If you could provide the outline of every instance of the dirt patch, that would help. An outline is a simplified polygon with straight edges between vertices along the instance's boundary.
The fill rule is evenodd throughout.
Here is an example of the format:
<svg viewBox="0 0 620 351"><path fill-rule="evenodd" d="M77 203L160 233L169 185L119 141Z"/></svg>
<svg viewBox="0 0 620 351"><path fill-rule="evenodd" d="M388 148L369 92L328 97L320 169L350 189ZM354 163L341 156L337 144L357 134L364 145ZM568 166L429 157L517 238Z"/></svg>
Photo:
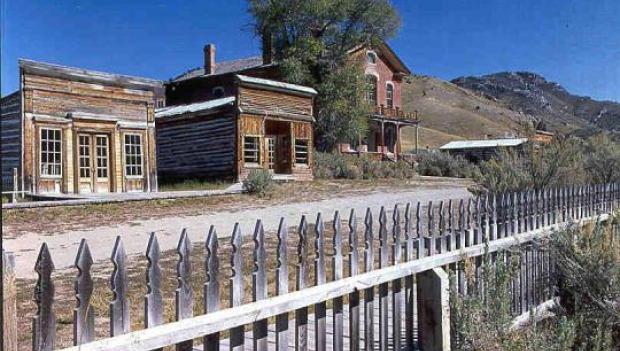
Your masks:
<svg viewBox="0 0 620 351"><path fill-rule="evenodd" d="M77 206L25 209L2 209L2 228L4 237L13 238L25 233L38 233L44 235L49 235L107 225L113 225L165 217L197 216L208 212L223 211L234 211L242 209L261 208L294 202L317 201L349 195L364 194L375 192L398 192L423 186L428 189L452 186L463 186L469 184L468 180L456 179L443 179L419 177L412 180L342 180L321 180L305 183L291 183L279 184L269 196L260 198L244 194L227 195L199 198L173 199L163 199Z"/></svg>

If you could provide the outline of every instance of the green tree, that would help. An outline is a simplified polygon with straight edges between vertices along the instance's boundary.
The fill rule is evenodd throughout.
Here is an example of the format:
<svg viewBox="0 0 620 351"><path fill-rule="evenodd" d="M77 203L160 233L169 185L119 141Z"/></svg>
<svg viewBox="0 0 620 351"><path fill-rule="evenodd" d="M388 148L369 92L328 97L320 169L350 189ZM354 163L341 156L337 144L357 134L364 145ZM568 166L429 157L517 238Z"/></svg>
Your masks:
<svg viewBox="0 0 620 351"><path fill-rule="evenodd" d="M363 45L371 47L392 37L400 26L400 19L396 10L388 0L249 0L249 12L253 18L252 26L256 34L264 40L268 39L273 50L273 58L279 63L283 78L289 82L313 86L318 92L316 103L316 145L321 150L331 150L338 141L355 143L367 134L369 113L369 106L364 100L365 91L369 88L365 82L363 68L350 57L350 51Z"/></svg>

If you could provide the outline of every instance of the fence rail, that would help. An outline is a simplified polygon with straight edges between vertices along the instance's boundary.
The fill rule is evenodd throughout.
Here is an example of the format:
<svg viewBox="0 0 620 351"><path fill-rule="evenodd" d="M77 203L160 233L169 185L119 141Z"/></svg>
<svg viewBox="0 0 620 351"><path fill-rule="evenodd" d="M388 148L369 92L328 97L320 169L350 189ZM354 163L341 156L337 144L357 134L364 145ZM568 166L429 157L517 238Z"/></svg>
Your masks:
<svg viewBox="0 0 620 351"><path fill-rule="evenodd" d="M320 212L312 225L304 215L296 229L295 253L288 251L289 228L282 218L276 235L277 243L274 251L267 250L262 221L258 220L252 236L253 256L247 258L241 253L245 245L239 224L235 225L230 242L230 273L223 272L217 231L212 225L205 241L204 267L193 267L189 258L192 246L187 231L181 234L177 251L179 256L176 275L178 284L175 294L176 322L164 324L161 285L160 249L155 234L151 234L146 251L147 266L145 274L144 319L145 329L131 332L128 293L127 260L121 237L117 238L111 258L114 265L109 287L113 294L109 307L110 338L95 340L94 312L91 302L94 286L91 274L92 261L87 241L82 239L76 259L77 276L75 280L76 306L73 319L75 347L63 350L154 350L174 344L178 350L192 350L195 339L202 339L204 350L215 351L227 345L231 351L244 350L247 337L245 327L251 330L252 348L257 351L278 350L326 350L328 345L335 350L414 349L423 344L428 333L422 300L435 298L415 284L415 276L444 266L454 272L454 287L463 295L472 290L472 282L465 277L464 260L471 257L475 263L475 275L480 278L483 255L519 245L523 250L511 253L521 256L521 268L512 285L514 314L518 315L553 297L553 263L548 251L536 245L533 240L574 221L605 220L620 204L620 187L616 184L556 188L480 196L474 199L431 202L425 206L419 202L394 207L390 215L385 207L377 215L368 208L363 223L358 226L356 212L350 211L346 228L342 225L341 214L336 212L326 227L325 219ZM56 327L52 258L45 243L41 248L35 269L39 276L35 289L36 315L33 321L33 350L54 350ZM192 273L197 269L204 269L206 274L203 293L204 314L193 317L194 293L191 287ZM244 260L252 261L251 286L246 286ZM230 305L224 309L221 298L224 284L229 287ZM276 270L268 270L266 263L268 257L276 257ZM275 281L275 294L269 296L269 281ZM251 290L251 303L243 295ZM296 287L290 290L289 279ZM229 339L220 338L225 332ZM313 276L314 284L307 283ZM273 330L268 326L275 321Z"/></svg>

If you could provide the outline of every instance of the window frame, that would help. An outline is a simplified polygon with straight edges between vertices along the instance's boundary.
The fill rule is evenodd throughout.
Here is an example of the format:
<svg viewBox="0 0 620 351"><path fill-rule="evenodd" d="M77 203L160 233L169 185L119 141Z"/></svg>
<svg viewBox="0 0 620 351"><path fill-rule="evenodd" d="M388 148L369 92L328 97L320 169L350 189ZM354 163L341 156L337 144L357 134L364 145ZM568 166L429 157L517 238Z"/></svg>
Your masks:
<svg viewBox="0 0 620 351"><path fill-rule="evenodd" d="M144 179L144 163L143 134L135 132L127 132L123 134L123 171L125 178L130 179ZM138 137L140 142L139 144L129 143L130 146L138 145L140 152L138 153L131 153L128 155L127 150L127 137ZM132 174L128 174L128 167L139 167L140 171L140 175ZM131 157L131 156L140 158L139 166L137 163L128 163L128 156Z"/></svg>
<svg viewBox="0 0 620 351"><path fill-rule="evenodd" d="M294 158L295 164L297 167L297 165L305 167L309 167L310 163L310 138L294 138L293 148L294 152ZM298 146L297 141L301 141L305 142L305 151L298 151ZM298 159L298 153L301 153L305 153L305 162L299 162Z"/></svg>
<svg viewBox="0 0 620 351"><path fill-rule="evenodd" d="M91 158L92 152L91 146L92 140L92 136L89 134L78 134L77 137L78 161L78 179L91 179L92 175L92 156ZM88 160L88 166L82 166L82 160ZM87 138L88 143L84 144L82 142L82 138ZM81 152L84 150L88 150L85 154ZM83 170L88 175L83 176Z"/></svg>
<svg viewBox="0 0 620 351"><path fill-rule="evenodd" d="M110 154L110 145L109 147L110 140L108 136L99 134L101 135L95 135L94 145L95 147L95 158L94 162L95 170L95 175L96 179L108 179L110 176ZM105 140L105 145L100 145L98 141L101 139ZM105 150L105 155L100 155L100 150ZM100 176L100 171L105 171L105 176ZM105 160L105 165L103 166L100 165L100 161L102 161Z"/></svg>
<svg viewBox="0 0 620 351"><path fill-rule="evenodd" d="M395 87L393 83L389 81L387 82L386 83L386 107L391 108L389 109L394 109L394 101ZM391 88L391 91L388 89ZM391 98L390 95L390 91L391 93Z"/></svg>
<svg viewBox="0 0 620 351"><path fill-rule="evenodd" d="M242 154L243 158L244 166L260 167L262 154L261 149L261 135L253 135L249 134L247 135L243 135L242 140ZM251 151L246 148L246 138L256 138L256 161L247 161L246 156L246 151Z"/></svg>
<svg viewBox="0 0 620 351"><path fill-rule="evenodd" d="M377 75L368 73L365 76L367 83L367 84L371 84L373 87L371 90L367 92L366 97L367 102L371 103L374 107L378 105L378 90L379 78ZM372 94L373 98L369 99ZM372 82L369 80L372 79Z"/></svg>
<svg viewBox="0 0 620 351"><path fill-rule="evenodd" d="M377 56L376 52L372 51L367 51L366 56L366 61L367 63L372 65L376 65L378 60L378 56Z"/></svg>
<svg viewBox="0 0 620 351"><path fill-rule="evenodd" d="M39 127L39 174L41 178L52 179L58 179L63 177L63 150L62 139L63 137L62 128L54 127ZM53 155L54 162L51 162L51 166L55 168L57 165L59 168L58 174L44 174L43 169L43 153L46 152L46 160L49 160L49 156ZM54 149L50 154L49 148L50 142L49 136L49 131L59 132L59 140L52 140L51 143L54 144L58 143L59 150L57 150L55 146ZM46 149L44 152L42 145L44 140L46 141ZM45 140L43 137L43 131L48 132ZM58 163L56 161L56 153L59 157ZM44 162L49 167L50 162Z"/></svg>

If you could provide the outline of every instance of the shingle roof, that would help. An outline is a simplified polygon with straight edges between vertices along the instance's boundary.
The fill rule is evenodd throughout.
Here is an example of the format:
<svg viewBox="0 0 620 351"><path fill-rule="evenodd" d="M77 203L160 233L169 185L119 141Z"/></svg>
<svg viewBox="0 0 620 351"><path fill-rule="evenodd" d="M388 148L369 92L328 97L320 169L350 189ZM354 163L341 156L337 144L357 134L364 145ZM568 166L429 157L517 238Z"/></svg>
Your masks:
<svg viewBox="0 0 620 351"><path fill-rule="evenodd" d="M253 85L257 85L269 87L276 90L283 90L292 92L296 92L304 94L312 95L316 95L317 91L310 87L278 81L260 78L252 77L241 75L235 75L240 82Z"/></svg>
<svg viewBox="0 0 620 351"><path fill-rule="evenodd" d="M241 71L247 69L256 67L263 66L263 61L261 56L255 56L251 57L233 60L217 62L215 66L215 70L214 74L221 74ZM172 81L180 81L185 80L196 77L205 75L205 71L203 67L199 67L190 70L172 79Z"/></svg>
<svg viewBox="0 0 620 351"><path fill-rule="evenodd" d="M453 141L446 144L439 148L443 150L450 149L456 149L479 148L500 147L504 147L517 146L527 142L528 139L524 138L512 138L508 139L504 139L482 140L473 140Z"/></svg>

